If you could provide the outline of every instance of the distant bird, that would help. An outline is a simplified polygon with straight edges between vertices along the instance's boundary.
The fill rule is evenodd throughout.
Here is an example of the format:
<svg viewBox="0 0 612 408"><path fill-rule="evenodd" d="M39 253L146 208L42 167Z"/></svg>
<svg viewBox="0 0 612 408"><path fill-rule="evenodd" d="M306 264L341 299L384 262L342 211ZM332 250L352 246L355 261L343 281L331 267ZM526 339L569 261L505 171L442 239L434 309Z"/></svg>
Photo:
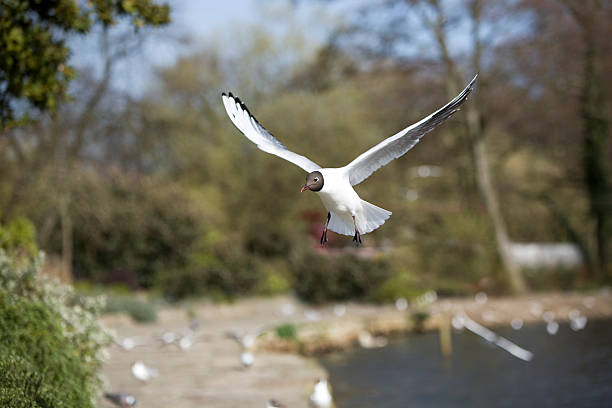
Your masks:
<svg viewBox="0 0 612 408"><path fill-rule="evenodd" d="M551 335L556 335L559 329L559 325L556 321L552 320L553 321L548 322L546 326L546 328L547 332Z"/></svg>
<svg viewBox="0 0 612 408"><path fill-rule="evenodd" d="M477 74L462 92L442 108L418 122L389 137L359 156L346 166L339 168L323 168L306 157L295 153L289 150L273 136L259 123L240 99L230 94L221 94L224 106L231 120L238 129L261 150L280 157L297 165L307 172L306 182L301 191L309 190L318 193L328 213L326 223L320 241L322 247L327 241L327 230L329 229L343 235L353 236L353 240L356 245L362 244L361 236L375 230L390 217L391 212L360 199L353 187L363 181L379 168L404 154L417 144L421 138L456 112L466 100L474 88ZM319 148L329 148L328 144Z"/></svg>
<svg viewBox="0 0 612 408"><path fill-rule="evenodd" d="M388 344L388 340L383 336L378 336L374 337L370 332L366 330L361 330L358 335L358 342L361 347L369 349L370 348L379 348L384 347Z"/></svg>
<svg viewBox="0 0 612 408"><path fill-rule="evenodd" d="M167 346L172 344L179 340L179 334L169 331L164 331L159 338L160 341L162 346Z"/></svg>
<svg viewBox="0 0 612 408"><path fill-rule="evenodd" d="M195 340L194 336L190 334L188 334L181 336L176 342L176 343L180 349L184 351L187 350L192 347L195 342Z"/></svg>
<svg viewBox="0 0 612 408"><path fill-rule="evenodd" d="M104 397L110 401L116 406L122 408L133 407L136 405L137 401L133 395L124 393L104 393Z"/></svg>
<svg viewBox="0 0 612 408"><path fill-rule="evenodd" d="M240 355L240 360L243 367L244 369L249 368L253 365L254 361L254 355L252 352L248 351L243 351Z"/></svg>
<svg viewBox="0 0 612 408"><path fill-rule="evenodd" d="M160 373L155 369L147 366L141 361L137 361L132 364L131 369L133 376L140 380L140 381L147 382L153 378L158 377Z"/></svg>
<svg viewBox="0 0 612 408"><path fill-rule="evenodd" d="M243 335L239 335L238 333L231 331L226 331L225 334L226 337L232 339L237 342L240 347L244 350L248 350L251 351L255 349L256 343L257 338L267 332L263 329L259 329L253 333L247 333Z"/></svg>
<svg viewBox="0 0 612 408"><path fill-rule="evenodd" d="M277 401L273 399L272 399L267 402L266 408L286 408L286 406Z"/></svg>
<svg viewBox="0 0 612 408"><path fill-rule="evenodd" d="M130 351L134 349L135 347L142 346L146 345L147 343L143 338L139 337L128 337L118 340L114 342L119 346L125 351Z"/></svg>
<svg viewBox="0 0 612 408"><path fill-rule="evenodd" d="M333 408L335 407L331 393L330 387L328 381L324 379L316 379L314 389L309 398L309 406L312 408Z"/></svg>

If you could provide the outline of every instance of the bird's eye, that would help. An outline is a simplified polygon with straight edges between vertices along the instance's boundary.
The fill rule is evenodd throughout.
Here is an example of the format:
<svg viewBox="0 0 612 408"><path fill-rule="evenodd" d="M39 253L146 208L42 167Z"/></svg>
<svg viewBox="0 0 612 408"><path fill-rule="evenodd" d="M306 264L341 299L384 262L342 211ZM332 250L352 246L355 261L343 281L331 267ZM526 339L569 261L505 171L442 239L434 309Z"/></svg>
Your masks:
<svg viewBox="0 0 612 408"><path fill-rule="evenodd" d="M315 177L314 180L316 182L318 182L319 179Z"/></svg>

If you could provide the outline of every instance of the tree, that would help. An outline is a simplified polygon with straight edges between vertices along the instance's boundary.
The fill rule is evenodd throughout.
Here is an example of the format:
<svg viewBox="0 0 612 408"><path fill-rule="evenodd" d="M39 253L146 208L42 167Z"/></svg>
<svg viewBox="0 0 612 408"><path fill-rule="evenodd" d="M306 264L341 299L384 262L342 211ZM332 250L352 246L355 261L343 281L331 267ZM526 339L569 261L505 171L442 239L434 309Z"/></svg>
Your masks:
<svg viewBox="0 0 612 408"><path fill-rule="evenodd" d="M580 97L580 114L583 125L583 163L584 179L590 203L590 212L595 221L595 234L597 245L598 262L600 271L606 274L609 262L608 255L612 225L612 188L609 175L609 166L607 158L609 132L608 99L604 82L604 47L600 39L607 38L610 34L610 1L593 0L581 2L571 0L563 0L580 29L583 42L583 58L582 87Z"/></svg>
<svg viewBox="0 0 612 408"><path fill-rule="evenodd" d="M370 30L377 42L370 40L365 47L365 53L379 60L387 60L406 61L406 56L402 55L402 47L419 41L418 36L413 35L415 22L429 37L429 47L426 59L443 68L448 99L452 98L460 91L468 76L464 74L462 67L466 67L469 72L480 73L479 88L486 86L487 79L483 64L483 55L488 44L483 41L483 26L485 22L485 12L496 8L486 2L479 0L471 0L460 3L462 7L455 7L452 17L446 14L445 2L438 0L391 0L386 2L387 8L393 15L387 19L383 19L365 24L356 23L347 33L353 35L363 29ZM467 181L462 182L465 186L475 185L492 223L498 252L512 290L516 292L526 291L526 285L519 269L510 254L510 241L500 206L488 157L486 143L486 120L478 94L467 104L462 115L463 127L458 130L457 135L468 154L469 160L468 169L462 170L467 176L473 178L473 182ZM451 51L450 28L460 22L464 23L470 30L462 33L469 42L468 51L459 56ZM366 16L379 12L377 5L367 4L358 16ZM432 56L431 49L437 50Z"/></svg>
<svg viewBox="0 0 612 408"><path fill-rule="evenodd" d="M24 123L32 109L41 111L54 110L65 96L68 83L75 75L74 69L67 64L71 52L66 44L66 36L72 34L83 34L89 32L94 24L101 24L104 28L114 25L124 17L129 19L131 24L137 28L146 25L160 26L169 22L169 5L156 5L153 0L97 0L89 2L82 2L75 0L52 0L46 1L24 0L3 0L0 10L0 48L2 52L0 60L0 131L4 134L8 129Z"/></svg>

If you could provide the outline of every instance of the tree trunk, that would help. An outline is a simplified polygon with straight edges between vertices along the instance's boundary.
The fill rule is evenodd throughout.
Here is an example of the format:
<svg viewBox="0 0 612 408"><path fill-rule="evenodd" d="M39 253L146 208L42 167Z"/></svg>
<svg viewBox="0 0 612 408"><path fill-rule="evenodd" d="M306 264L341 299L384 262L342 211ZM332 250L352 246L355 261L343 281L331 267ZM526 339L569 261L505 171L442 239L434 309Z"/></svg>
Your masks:
<svg viewBox="0 0 612 408"><path fill-rule="evenodd" d="M612 226L612 190L606 161L606 157L609 129L609 121L605 91L604 77L601 66L603 60L600 49L600 41L606 34L602 28L609 17L606 15L604 3L597 1L586 1L562 0L581 29L584 45L583 70L583 83L580 101L580 113L583 124L583 168L586 188L590 204L590 212L595 222L595 236L598 259L596 271L597 275L608 274L609 262L610 230Z"/></svg>
<svg viewBox="0 0 612 408"><path fill-rule="evenodd" d="M612 201L609 177L606 167L606 158L608 130L609 126L606 116L605 107L604 86L597 65L597 48L590 28L585 27L585 47L583 88L581 98L581 113L584 131L583 148L583 161L585 181L589 198L591 214L595 220L595 234L597 245L598 260L599 266L598 271L606 273L608 265L608 254L610 219L612 215Z"/></svg>
<svg viewBox="0 0 612 408"><path fill-rule="evenodd" d="M60 201L59 209L61 222L62 244L62 273L67 282L70 282L72 277L73 242L72 225L72 221L69 212L69 200L64 197Z"/></svg>
<svg viewBox="0 0 612 408"><path fill-rule="evenodd" d="M512 257L510 251L510 242L504 220L501 212L488 161L485 137L485 131L483 127L477 97L473 97L466 105L466 146L474 163L476 182L479 191L485 202L487 213L493 224L497 249L513 293L522 293L527 290L527 286L519 268ZM428 25L433 29L440 51L442 59L447 68L447 76L446 85L450 98L454 97L462 87L463 75L448 50L444 26L446 19L440 4L437 0L430 0L429 4L437 11L437 18ZM480 73L482 46L479 36L479 29L482 7L481 1L473 0L469 6L473 26L472 33L473 50L472 59L472 64L475 71Z"/></svg>

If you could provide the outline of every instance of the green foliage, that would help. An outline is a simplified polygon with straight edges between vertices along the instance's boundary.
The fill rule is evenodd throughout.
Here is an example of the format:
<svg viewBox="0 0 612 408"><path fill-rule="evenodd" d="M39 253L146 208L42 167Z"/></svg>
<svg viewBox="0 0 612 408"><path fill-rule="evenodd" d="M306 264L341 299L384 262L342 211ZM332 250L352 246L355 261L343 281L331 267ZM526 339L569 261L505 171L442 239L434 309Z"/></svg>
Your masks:
<svg viewBox="0 0 612 408"><path fill-rule="evenodd" d="M34 365L28 360L15 353L13 350L6 350L0 344L0 406L7 408L49 408L65 406L62 397L60 388L51 388L48 383L44 382L44 375L37 371Z"/></svg>
<svg viewBox="0 0 612 408"><path fill-rule="evenodd" d="M419 260L420 269L430 281L426 286L434 289L443 295L453 295L464 294L472 285L476 285L481 278L488 276L494 276L498 266L498 260L494 242L491 238L492 234L491 227L486 217L468 213L449 213L442 216L436 215L419 226L419 235L428 238L415 240L417 251L420 255Z"/></svg>
<svg viewBox="0 0 612 408"><path fill-rule="evenodd" d="M363 259L353 254L331 255L324 255L318 254L313 251L303 251L292 258L292 268L294 275L293 287L298 297L305 301L315 303L321 303L329 301L340 301L352 299L365 300L373 297L378 286L392 274L390 266L384 259Z"/></svg>
<svg viewBox="0 0 612 408"><path fill-rule="evenodd" d="M255 265L253 260L238 243L233 245L228 242L202 243L206 240L200 240L191 251L189 260L185 267L177 269L169 269L162 272L159 277L159 286L167 299L174 301L184 298L206 295L216 300L226 300L241 295L250 293L260 278L260 271Z"/></svg>
<svg viewBox="0 0 612 408"><path fill-rule="evenodd" d="M16 368L10 371L0 369L0 400L2 406L37 407L93 407L100 390L101 382L98 376L104 354L103 348L109 343L110 337L95 319L102 307L101 299L77 296L71 288L39 275L40 261L15 262L0 250L0 350L0 366Z"/></svg>
<svg viewBox="0 0 612 408"><path fill-rule="evenodd" d="M148 301L143 300L133 296L118 295L114 294L110 294L106 296L106 304L104 309L104 313L123 313L129 315L135 322L144 323L154 323L157 319L157 309L155 305Z"/></svg>
<svg viewBox="0 0 612 408"><path fill-rule="evenodd" d="M2 86L2 93L0 99L0 130L4 130L27 118L23 113L24 103L40 110L53 110L64 96L69 82L75 75L74 71L67 63L70 54L65 42L65 34L84 33L89 31L93 24L99 22L105 26L116 24L119 18L127 17L136 28L148 24L155 26L169 23L169 5L157 5L151 0L98 0L87 2L72 0L39 1L3 0L0 12L0 48L3 54L0 60L0 82Z"/></svg>
<svg viewBox="0 0 612 408"><path fill-rule="evenodd" d="M286 323L278 326L274 329L278 337L282 339L291 340L295 340L297 337L297 331L296 326L290 323Z"/></svg>
<svg viewBox="0 0 612 408"><path fill-rule="evenodd" d="M400 268L397 273L383 282L376 288L373 299L379 302L392 302L401 297L408 299L413 299L423 292L423 288L421 283L407 272L403 272Z"/></svg>
<svg viewBox="0 0 612 408"><path fill-rule="evenodd" d="M75 201L82 204L73 210L74 224L78 226L73 233L74 247L74 268L78 278L87 278L101 283L122 282L135 287L150 287L156 284L159 276L163 271L181 269L186 265L190 249L203 230L200 218L187 194L172 184L161 184L150 178L119 175L109 179L91 175L82 179L75 190Z"/></svg>
<svg viewBox="0 0 612 408"><path fill-rule="evenodd" d="M0 248L10 253L19 253L28 256L34 256L37 254L38 250L35 237L35 229L33 225L28 219L22 217L18 217L8 221L4 224L0 224Z"/></svg>
<svg viewBox="0 0 612 408"><path fill-rule="evenodd" d="M255 293L263 295L274 295L288 292L291 288L290 275L287 264L284 262L278 262L274 263L270 261L261 261L258 267L262 272L259 274L259 279L255 285L254 290Z"/></svg>

